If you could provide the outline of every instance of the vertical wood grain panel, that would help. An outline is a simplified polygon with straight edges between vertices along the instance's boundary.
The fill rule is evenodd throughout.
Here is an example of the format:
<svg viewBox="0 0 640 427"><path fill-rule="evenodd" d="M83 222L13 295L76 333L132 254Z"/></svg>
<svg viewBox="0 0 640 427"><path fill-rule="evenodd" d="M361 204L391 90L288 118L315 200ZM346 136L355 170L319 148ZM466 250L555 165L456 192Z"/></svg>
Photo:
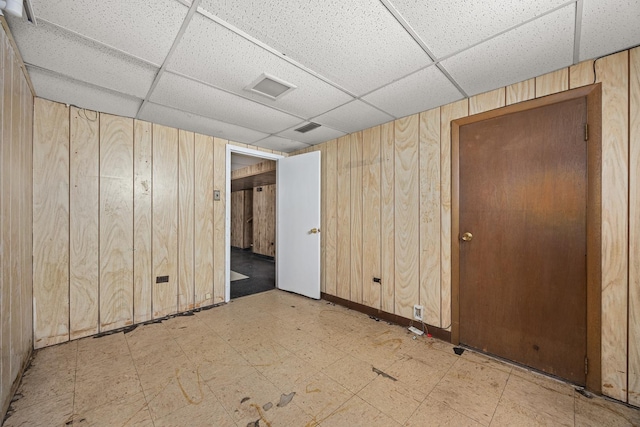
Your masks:
<svg viewBox="0 0 640 427"><path fill-rule="evenodd" d="M244 230L242 238L242 248L251 248L253 243L253 229L252 225L253 211L253 190L244 190L244 204L243 208L245 221L244 222ZM274 215L274 224L275 222L275 213ZM275 227L274 230L275 233Z"/></svg>
<svg viewBox="0 0 640 427"><path fill-rule="evenodd" d="M467 100L462 100L441 107L441 126L440 165L441 187L441 255L440 254L441 265L441 327L449 329L451 325L451 204L451 121L468 115L468 105Z"/></svg>
<svg viewBox="0 0 640 427"><path fill-rule="evenodd" d="M396 305L394 313L407 318L413 318L413 305L418 303L420 299L419 294L420 287L419 280L420 239L419 228L420 199L419 188L419 115L412 115L395 121L395 261L395 299Z"/></svg>
<svg viewBox="0 0 640 427"><path fill-rule="evenodd" d="M253 188L253 190L248 190L253 192L253 231L254 241L253 252L258 254L275 257L275 216L276 194L276 184Z"/></svg>
<svg viewBox="0 0 640 427"><path fill-rule="evenodd" d="M505 92L505 87L473 96L469 100L469 115L480 113L505 106L506 97Z"/></svg>
<svg viewBox="0 0 640 427"><path fill-rule="evenodd" d="M33 249L33 153L33 135L34 123L33 119L34 103L33 95L29 86L25 80L24 83L23 95L26 99L26 130L23 142L26 153L26 162L23 172L26 179L26 186L23 190L25 199L27 203L27 208L25 212L25 217L29 219L28 226L24 230L27 236L25 248L25 256L24 260L27 268L26 281L30 285L24 287L26 296L23 300L24 302L23 310L24 314L23 331L24 342L23 347L23 354L28 354L33 348L33 263L32 259Z"/></svg>
<svg viewBox="0 0 640 427"><path fill-rule="evenodd" d="M133 120L107 114L100 114L100 286L100 330L105 331L119 328L133 323L133 143Z"/></svg>
<svg viewBox="0 0 640 427"><path fill-rule="evenodd" d="M162 317L176 312L177 308L178 280L178 184L178 129L153 124L153 183L152 194L153 238L152 242L153 264L153 274L152 309L154 318ZM156 283L156 278L160 276L169 276L169 281L165 283Z"/></svg>
<svg viewBox="0 0 640 427"><path fill-rule="evenodd" d="M627 317L628 279L627 275L628 255L628 175L629 160L628 155L629 144L628 137L628 51L597 60L596 67L598 80L602 82L602 200L604 208L602 215L602 332L602 390L605 395L621 400L627 400Z"/></svg>
<svg viewBox="0 0 640 427"><path fill-rule="evenodd" d="M36 99L34 107L34 134L33 167L34 173L33 218L34 266L33 286L34 302L34 348L40 348L69 340L69 144L69 108L61 104ZM3 141L9 140L4 126L3 131ZM5 102L4 110L5 114L8 109Z"/></svg>
<svg viewBox="0 0 640 427"><path fill-rule="evenodd" d="M98 311L99 307L99 225L98 221L99 213L99 113L71 107L70 122L70 267L70 338L74 339L92 335L99 331Z"/></svg>
<svg viewBox="0 0 640 427"><path fill-rule="evenodd" d="M526 101L535 98L535 78L533 78L528 80L510 85L506 87L506 105L510 105L516 103Z"/></svg>
<svg viewBox="0 0 640 427"><path fill-rule="evenodd" d="M178 207L179 211L178 234L179 243L178 276L178 311L187 311L194 308L194 214L194 133L179 129L179 200Z"/></svg>
<svg viewBox="0 0 640 427"><path fill-rule="evenodd" d="M338 138L337 145L337 215L337 271L336 275L337 287L337 296L348 300L350 297L350 289L351 269L350 265L351 257L351 235L350 228L351 224L350 213L351 206L350 203L350 154L351 148L349 135Z"/></svg>
<svg viewBox="0 0 640 427"><path fill-rule="evenodd" d="M230 197L231 209L230 237L231 243L230 241L231 246L242 248L244 231L243 227L245 219L244 216L244 199L245 191L243 190L232 192Z"/></svg>
<svg viewBox="0 0 640 427"><path fill-rule="evenodd" d="M593 60L588 60L572 66L569 69L569 88L574 89L583 86L589 85L594 83L594 75Z"/></svg>
<svg viewBox="0 0 640 427"><path fill-rule="evenodd" d="M394 181L395 169L395 127L393 122L389 122L381 125L381 214L381 253L382 259L381 263L382 277L381 291L382 295L382 310L391 313L395 313L395 185Z"/></svg>
<svg viewBox="0 0 640 427"><path fill-rule="evenodd" d="M440 327L440 310L441 296L440 281L441 277L440 266L440 138L440 107L420 114L420 303L424 308L424 321L429 324Z"/></svg>
<svg viewBox="0 0 640 427"><path fill-rule="evenodd" d="M214 299L213 304L223 302L225 297L225 283L226 277L225 268L225 256L226 242L225 244L226 210L226 145L227 141L219 138L214 138L214 189L220 191L220 201L214 201Z"/></svg>
<svg viewBox="0 0 640 427"><path fill-rule="evenodd" d="M326 181L326 185L323 190L326 195L326 229L322 230L323 238L325 242L326 249L325 266L325 292L331 295L337 295L336 279L337 259L337 217L338 213L337 208L337 158L338 154L337 147L337 139L327 142L326 161L327 166Z"/></svg>
<svg viewBox="0 0 640 427"><path fill-rule="evenodd" d="M536 77L536 83L535 88L536 94L536 98L568 90L569 86L569 73L568 68L564 68L538 77Z"/></svg>
<svg viewBox="0 0 640 427"><path fill-rule="evenodd" d="M381 278L381 203L380 194L381 184L380 125L363 131L363 237L363 304L376 308L380 308L381 294L381 284L373 281L373 277Z"/></svg>
<svg viewBox="0 0 640 427"><path fill-rule="evenodd" d="M351 185L350 189L351 195L351 242L350 246L351 252L351 267L350 300L362 304L363 280L362 265L363 267L362 228L363 207L362 200L362 193L363 169L362 165L363 151L363 145L362 132L357 132L350 135L350 181Z"/></svg>
<svg viewBox="0 0 640 427"><path fill-rule="evenodd" d="M0 76L2 80L0 84L0 91L2 95L0 103L0 249L0 266L8 265L10 258L10 251L3 249L11 247L10 234L10 204L9 200L10 182L10 144L5 143L5 134L7 127L4 123L10 123L9 119L10 109L5 109L9 91L5 91L5 85L11 80L6 78L7 68L4 64L8 62L8 41L4 32L0 32L1 37L0 48L3 52L0 56ZM4 413L4 405L8 405L11 398L11 388L9 384L13 382L10 366L11 353L10 338L10 305L11 281L9 268L1 268L0 273L0 406L0 413Z"/></svg>
<svg viewBox="0 0 640 427"><path fill-rule="evenodd" d="M327 244L326 240L327 228L327 193L326 189L327 181L327 144L323 143L319 147L321 154L321 222L320 226L321 232L320 236L321 240L321 293L326 293L326 260Z"/></svg>
<svg viewBox="0 0 640 427"><path fill-rule="evenodd" d="M152 319L151 303L153 266L152 251L152 123L135 120L134 125L134 255L134 322L138 323L147 321Z"/></svg>
<svg viewBox="0 0 640 427"><path fill-rule="evenodd" d="M213 198L214 186L213 156L214 154L212 137L199 134L195 134L195 225L197 232L195 238L195 307L210 306L213 302L213 242L214 202Z"/></svg>
<svg viewBox="0 0 640 427"><path fill-rule="evenodd" d="M629 161L630 167L629 235L629 319L629 338L628 342L629 354L629 403L640 407L640 347L637 343L640 343L640 242L638 238L640 234L640 47L630 50L630 157Z"/></svg>

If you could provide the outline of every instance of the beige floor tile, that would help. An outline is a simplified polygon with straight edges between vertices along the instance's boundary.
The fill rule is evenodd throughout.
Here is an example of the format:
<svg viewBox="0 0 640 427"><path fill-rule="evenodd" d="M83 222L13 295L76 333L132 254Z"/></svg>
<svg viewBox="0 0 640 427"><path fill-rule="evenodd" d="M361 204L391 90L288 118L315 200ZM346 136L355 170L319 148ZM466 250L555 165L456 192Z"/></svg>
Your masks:
<svg viewBox="0 0 640 427"><path fill-rule="evenodd" d="M235 427L236 424L227 412L212 394L207 394L205 398L197 403L185 405L165 416L154 421L154 427L172 427L189 425L190 426L206 426Z"/></svg>
<svg viewBox="0 0 640 427"><path fill-rule="evenodd" d="M446 403L451 407L484 425L488 425L492 418L509 376L506 372L459 358L434 389L429 396L436 400Z"/></svg>
<svg viewBox="0 0 640 427"><path fill-rule="evenodd" d="M22 379L22 382L17 392L18 399L12 404L16 410L47 401L58 396L73 393L75 385L75 371L70 369L51 370L47 369L42 369L34 366L25 373Z"/></svg>
<svg viewBox="0 0 640 427"><path fill-rule="evenodd" d="M73 425L88 426L135 426L140 427L145 426L153 426L152 419L143 392L139 394L118 399L99 407L86 412L80 412L76 411L73 416Z"/></svg>
<svg viewBox="0 0 640 427"><path fill-rule="evenodd" d="M152 390L145 390L145 394L151 416L154 420L162 418L187 405L198 405L202 403L207 395L211 395L211 391L201 377L198 370L193 368L189 369L176 369L173 377L164 385Z"/></svg>
<svg viewBox="0 0 640 427"><path fill-rule="evenodd" d="M78 365L76 372L76 382L83 382L104 378L108 378L112 376L116 373L132 376L136 374L134 362L129 353L110 358L95 361L88 361Z"/></svg>
<svg viewBox="0 0 640 427"><path fill-rule="evenodd" d="M321 370L324 373L347 389L353 393L356 393L379 375L372 371L373 366L370 364L354 357L350 355L346 356Z"/></svg>
<svg viewBox="0 0 640 427"><path fill-rule="evenodd" d="M238 353L252 365L256 367L264 367L274 365L281 360L292 355L291 352L279 344L273 341L265 341L267 342L262 342L246 349L238 350Z"/></svg>
<svg viewBox="0 0 640 427"><path fill-rule="evenodd" d="M425 350L420 359L409 357L398 361L383 371L390 375L409 388L426 395L430 393L456 361L455 356L444 355L436 353L432 350Z"/></svg>
<svg viewBox="0 0 640 427"><path fill-rule="evenodd" d="M357 396L354 396L332 413L322 419L317 417L313 420L317 422L322 426L333 427L352 427L356 426L379 427L391 427L400 425L392 419Z"/></svg>
<svg viewBox="0 0 640 427"><path fill-rule="evenodd" d="M514 366L511 372L512 376L516 376L524 379L546 389L550 390L573 397L575 392L575 387L573 385L545 375L534 371L528 370L522 367Z"/></svg>
<svg viewBox="0 0 640 427"><path fill-rule="evenodd" d="M52 396L51 399L42 402L42 403L17 410L1 425L4 427L38 427L65 426L67 422L72 419L74 393L67 393L67 394Z"/></svg>
<svg viewBox="0 0 640 427"><path fill-rule="evenodd" d="M114 371L108 376L103 377L87 378L81 381L76 381L75 387L74 410L76 413L85 412L124 397L135 395L143 391L141 385L140 381L135 371L131 372Z"/></svg>
<svg viewBox="0 0 640 427"><path fill-rule="evenodd" d="M30 369L57 371L58 370L76 370L77 360L78 341L72 341L34 351L33 358Z"/></svg>
<svg viewBox="0 0 640 427"><path fill-rule="evenodd" d="M280 390L284 393L288 393L294 388L296 384L312 376L318 372L317 368L307 362L300 359L294 355L290 355L273 364L261 367L255 367L260 372Z"/></svg>
<svg viewBox="0 0 640 427"><path fill-rule="evenodd" d="M378 376L357 394L361 398L399 423L404 423L418 407L423 400L425 399L426 395L405 387L402 383L380 376Z"/></svg>
<svg viewBox="0 0 640 427"><path fill-rule="evenodd" d="M640 426L640 410L633 408L614 402L602 397L593 396L592 398L588 398L576 392L575 397L575 426L594 427L598 426L605 427Z"/></svg>
<svg viewBox="0 0 640 427"><path fill-rule="evenodd" d="M99 338L89 337L78 340L78 366L80 367L87 363L91 363L96 364L103 361L124 356L129 356L130 352L124 333L120 332L112 334L98 337Z"/></svg>
<svg viewBox="0 0 640 427"><path fill-rule="evenodd" d="M489 367L509 373L512 373L513 365L504 362L497 359L484 354L468 350L465 350L463 354L460 357L463 359Z"/></svg>
<svg viewBox="0 0 640 427"><path fill-rule="evenodd" d="M322 369L345 357L347 354L325 342L320 341L320 342L311 343L303 348L294 351L295 355L309 363L318 369Z"/></svg>
<svg viewBox="0 0 640 427"><path fill-rule="evenodd" d="M157 389L162 387L169 383L176 376L176 372L186 371L195 369L196 365L185 358L177 358L172 360L160 361L155 364L147 364L139 366L136 366L136 371L142 387L145 392Z"/></svg>
<svg viewBox="0 0 640 427"><path fill-rule="evenodd" d="M322 373L318 373L310 377L297 383L292 391L296 391L295 403L307 413L317 420L325 418L340 406L353 395L352 393L330 378Z"/></svg>
<svg viewBox="0 0 640 427"><path fill-rule="evenodd" d="M404 425L407 427L426 427L435 426L464 427L471 427L480 426L482 425L461 413L454 410L446 404L428 397L425 400Z"/></svg>
<svg viewBox="0 0 640 427"><path fill-rule="evenodd" d="M260 411L264 405L270 402L274 405L278 403L281 395L281 391L259 373L255 372L254 374L246 376L235 381L225 383L211 382L207 384L223 406L236 423L240 426L244 426L260 418Z"/></svg>

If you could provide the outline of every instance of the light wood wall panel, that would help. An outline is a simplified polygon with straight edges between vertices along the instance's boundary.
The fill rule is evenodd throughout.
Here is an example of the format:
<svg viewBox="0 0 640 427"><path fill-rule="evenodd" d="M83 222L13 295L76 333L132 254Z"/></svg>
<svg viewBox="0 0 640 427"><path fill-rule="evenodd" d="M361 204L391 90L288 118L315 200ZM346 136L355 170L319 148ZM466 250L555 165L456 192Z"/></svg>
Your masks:
<svg viewBox="0 0 640 427"><path fill-rule="evenodd" d="M589 85L595 83L594 74L594 60L588 60L575 65L569 68L569 88L574 89L578 87Z"/></svg>
<svg viewBox="0 0 640 427"><path fill-rule="evenodd" d="M476 95L469 98L469 114L472 115L499 108L505 106L506 98L506 90L505 87Z"/></svg>
<svg viewBox="0 0 640 427"><path fill-rule="evenodd" d="M134 247L133 257L134 265L134 323L141 323L152 319L151 300L153 282L152 281L153 270L152 247L152 123L135 120L134 125Z"/></svg>
<svg viewBox="0 0 640 427"><path fill-rule="evenodd" d="M276 220L275 216L276 194L276 185L272 184L254 188L252 197L253 203L253 233L254 241L253 252L259 254L272 257L275 257L275 241L276 237L275 232L275 226Z"/></svg>
<svg viewBox="0 0 640 427"><path fill-rule="evenodd" d="M152 313L154 318L162 317L177 312L178 276L178 169L178 130L161 125L153 124L153 187L152 191L153 203L152 207L153 223L153 238L152 243L153 267ZM168 276L168 282L162 283L157 283L157 278L161 276Z"/></svg>
<svg viewBox="0 0 640 427"><path fill-rule="evenodd" d="M602 287L602 381L604 393L619 400L626 400L627 380L627 354L628 248L628 192L629 188L628 175L629 160L628 121L628 51L599 59L596 65L597 77L602 85L602 204L607 207L602 211Z"/></svg>
<svg viewBox="0 0 640 427"><path fill-rule="evenodd" d="M351 272L350 287L351 301L362 303L363 281L363 249L362 245L363 241L362 229L363 225L363 207L362 200L363 194L362 190L363 172L362 162L363 156L363 145L362 132L357 132L350 135L350 195L351 207L350 205L351 237L350 249L351 257L351 264L350 268Z"/></svg>
<svg viewBox="0 0 640 427"><path fill-rule="evenodd" d="M219 138L214 138L214 190L220 190L220 200L214 202L214 295L214 304L223 302L225 297L225 287L226 273L225 255L226 245L225 241L226 213L226 147L227 141Z"/></svg>
<svg viewBox="0 0 640 427"><path fill-rule="evenodd" d="M100 331L106 331L132 324L133 320L133 120L107 114L100 114Z"/></svg>
<svg viewBox="0 0 640 427"><path fill-rule="evenodd" d="M440 164L441 188L441 254L440 256L441 264L441 327L449 330L451 323L451 213L451 121L468 115L468 103L466 99L441 107L441 128L440 132L441 140Z"/></svg>
<svg viewBox="0 0 640 427"><path fill-rule="evenodd" d="M381 278L382 274L381 267L381 203L380 194L381 184L380 125L363 131L363 226L363 304L375 308L380 308L381 298L381 284L372 281L374 277Z"/></svg>
<svg viewBox="0 0 640 427"><path fill-rule="evenodd" d="M32 166L33 98L21 67L19 57L15 55L5 32L0 30L0 263L2 267L0 271L0 416L3 416L9 405L32 351L33 325L32 274L33 268L31 247L32 237Z"/></svg>
<svg viewBox="0 0 640 427"><path fill-rule="evenodd" d="M195 220L194 215L194 174L195 170L194 147L194 133L179 129L179 195L178 208L179 212L178 223L178 311L187 311L194 308L194 224Z"/></svg>
<svg viewBox="0 0 640 427"><path fill-rule="evenodd" d="M242 248L248 248L252 247L253 241L253 225L252 227L253 219L253 192L249 190L245 190L244 203L243 209L245 218L246 218L244 222L243 239ZM275 232L275 214L274 216L274 234Z"/></svg>
<svg viewBox="0 0 640 427"><path fill-rule="evenodd" d="M394 179L395 169L395 127L393 122L389 122L381 125L381 224L381 251L382 259L381 263L382 277L381 289L382 309L391 313L395 313L395 183Z"/></svg>
<svg viewBox="0 0 640 427"><path fill-rule="evenodd" d="M536 98L568 90L569 86L569 75L568 68L564 68L538 77L536 77L536 84L535 88L536 94Z"/></svg>
<svg viewBox="0 0 640 427"><path fill-rule="evenodd" d="M526 101L535 98L535 78L533 78L528 80L510 85L506 87L506 105L510 105L516 103Z"/></svg>
<svg viewBox="0 0 640 427"><path fill-rule="evenodd" d="M337 217L338 213L337 208L337 140L335 139L325 144L327 148L325 157L326 167L326 184L322 192L326 195L326 222L325 229L322 230L322 240L324 243L326 253L325 258L324 276L325 278L325 292L331 295L337 295L336 279L337 263Z"/></svg>
<svg viewBox="0 0 640 427"><path fill-rule="evenodd" d="M640 236L640 104L640 47L630 50L630 173L630 205L629 216L630 220L629 229L630 240L629 257L629 329L629 403L640 407L640 346L637 345L640 341L640 242L636 236Z"/></svg>
<svg viewBox="0 0 640 427"><path fill-rule="evenodd" d="M420 163L419 167L420 171L420 303L424 308L423 318L426 323L440 327L440 314L441 294L440 281L441 277L440 252L440 197L440 107L420 114Z"/></svg>
<svg viewBox="0 0 640 427"><path fill-rule="evenodd" d="M214 153L212 137L196 134L195 139L195 225L197 232L195 236L195 307L201 307L213 304L213 294L214 260L213 243L214 233L213 229L214 223L214 202L213 198L214 186L214 180L213 159Z"/></svg>
<svg viewBox="0 0 640 427"><path fill-rule="evenodd" d="M419 181L419 115L412 115L395 121L395 267L395 313L404 317L413 318L413 305L419 303L419 252L420 248L419 231Z"/></svg>
<svg viewBox="0 0 640 427"><path fill-rule="evenodd" d="M40 348L69 340L69 108L61 104L52 105L37 98L34 107L34 134L33 167L34 173L33 216L34 272L33 276L34 310L34 348ZM9 137L3 128L3 140L7 141ZM5 102L4 111L9 110ZM7 90L5 73L5 91Z"/></svg>
<svg viewBox="0 0 640 427"><path fill-rule="evenodd" d="M244 199L245 193L244 189L239 191L235 191L231 193L230 202L231 204L230 241L231 246L241 248L243 247L244 225L245 218L244 213Z"/></svg>
<svg viewBox="0 0 640 427"><path fill-rule="evenodd" d="M99 215L99 113L71 107L70 116L70 272L70 338L75 339L91 335L99 332L99 225L98 221Z"/></svg>
<svg viewBox="0 0 640 427"><path fill-rule="evenodd" d="M349 299L351 294L350 288L351 272L351 244L350 193L351 189L350 180L350 153L351 149L350 136L347 135L338 139L337 144L337 212L337 255L336 268L337 296L345 299Z"/></svg>

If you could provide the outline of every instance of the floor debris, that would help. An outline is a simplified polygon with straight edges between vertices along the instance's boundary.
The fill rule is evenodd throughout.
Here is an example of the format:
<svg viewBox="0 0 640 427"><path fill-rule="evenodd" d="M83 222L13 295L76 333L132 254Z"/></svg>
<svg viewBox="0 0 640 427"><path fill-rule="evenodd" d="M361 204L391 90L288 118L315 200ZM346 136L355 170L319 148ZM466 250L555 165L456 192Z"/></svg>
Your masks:
<svg viewBox="0 0 640 427"><path fill-rule="evenodd" d="M296 393L294 392L290 392L292 393L286 394L288 395L282 394L280 398L280 402L276 405L279 407L284 407L289 403L291 402Z"/></svg>
<svg viewBox="0 0 640 427"><path fill-rule="evenodd" d="M456 355L462 355L464 353L465 349L460 347L454 347L453 350Z"/></svg>
<svg viewBox="0 0 640 427"><path fill-rule="evenodd" d="M247 425L247 427L259 427L260 425L259 421L260 421L259 419L253 422L249 422Z"/></svg>
<svg viewBox="0 0 640 427"><path fill-rule="evenodd" d="M392 381L397 381L397 379L382 371L374 367L372 367L372 371L377 374L389 379L394 380Z"/></svg>
<svg viewBox="0 0 640 427"><path fill-rule="evenodd" d="M243 403L251 399L249 398L251 397L244 397L241 401L240 403L242 404Z"/></svg>
<svg viewBox="0 0 640 427"><path fill-rule="evenodd" d="M269 402L264 405L263 406L263 410L267 411L271 409L273 406L272 402Z"/></svg>

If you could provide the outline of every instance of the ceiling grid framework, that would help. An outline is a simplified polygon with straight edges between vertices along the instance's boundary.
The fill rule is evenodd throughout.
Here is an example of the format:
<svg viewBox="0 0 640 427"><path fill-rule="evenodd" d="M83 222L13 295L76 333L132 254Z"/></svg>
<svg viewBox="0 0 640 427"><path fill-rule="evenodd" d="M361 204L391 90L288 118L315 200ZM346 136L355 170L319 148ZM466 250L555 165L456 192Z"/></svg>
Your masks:
<svg viewBox="0 0 640 427"><path fill-rule="evenodd" d="M640 0L541 0L534 2L511 0L416 2L412 0L330 0L301 5L298 1L257 2L250 0L164 0L128 2L120 0L32 0L37 26L22 18L6 17L31 77L37 96L77 106L145 120L285 152L289 152L396 119L640 44ZM278 99L270 99L244 89L263 73L297 86ZM303 134L294 130L313 122L322 126Z"/></svg>

